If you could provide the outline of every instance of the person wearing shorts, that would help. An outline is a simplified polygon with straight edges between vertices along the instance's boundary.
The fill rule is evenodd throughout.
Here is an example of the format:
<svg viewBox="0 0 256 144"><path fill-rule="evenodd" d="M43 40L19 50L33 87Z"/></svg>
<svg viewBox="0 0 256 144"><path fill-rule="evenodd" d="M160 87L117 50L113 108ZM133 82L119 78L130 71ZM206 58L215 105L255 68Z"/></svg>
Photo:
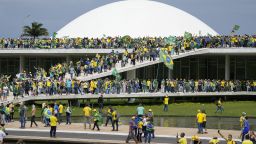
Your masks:
<svg viewBox="0 0 256 144"><path fill-rule="evenodd" d="M91 111L92 111L89 105L87 104L83 109L85 119L84 122L84 129L86 129L86 124L89 124L89 129L91 129Z"/></svg>

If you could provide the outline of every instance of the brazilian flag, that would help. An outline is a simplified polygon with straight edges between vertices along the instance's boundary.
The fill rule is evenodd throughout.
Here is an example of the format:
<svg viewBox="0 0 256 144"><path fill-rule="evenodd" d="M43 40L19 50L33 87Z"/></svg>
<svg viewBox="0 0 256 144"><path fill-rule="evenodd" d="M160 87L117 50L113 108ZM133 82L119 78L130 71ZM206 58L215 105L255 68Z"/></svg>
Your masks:
<svg viewBox="0 0 256 144"><path fill-rule="evenodd" d="M192 34L188 32L185 32L184 35L184 39L186 40L190 40L188 41L192 40Z"/></svg>
<svg viewBox="0 0 256 144"><path fill-rule="evenodd" d="M118 72L116 68L115 67L112 71L112 75L116 78L117 81L120 81L121 80L121 76Z"/></svg>
<svg viewBox="0 0 256 144"><path fill-rule="evenodd" d="M174 65L173 61L170 55L169 55L165 52L164 51L160 51L160 60L162 63L163 61L167 68L168 67L169 69L173 69L173 65Z"/></svg>

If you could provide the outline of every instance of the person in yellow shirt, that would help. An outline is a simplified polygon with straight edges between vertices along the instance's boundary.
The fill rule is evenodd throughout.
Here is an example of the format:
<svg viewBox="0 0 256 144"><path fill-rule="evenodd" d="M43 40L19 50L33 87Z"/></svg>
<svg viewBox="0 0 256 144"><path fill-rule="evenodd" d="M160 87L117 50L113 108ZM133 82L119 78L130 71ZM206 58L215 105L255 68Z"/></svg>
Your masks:
<svg viewBox="0 0 256 144"><path fill-rule="evenodd" d="M203 126L202 128L203 120L203 115L200 109L199 111L198 109L197 118L198 132L199 133L201 133L202 135L203 131Z"/></svg>
<svg viewBox="0 0 256 144"><path fill-rule="evenodd" d="M163 111L166 112L168 111L169 98L170 97L166 96L164 98L163 104L164 102L164 106Z"/></svg>
<svg viewBox="0 0 256 144"><path fill-rule="evenodd" d="M89 129L91 129L91 111L92 111L88 103L83 109L83 111L85 118L84 129L86 129L86 124L89 124Z"/></svg>
<svg viewBox="0 0 256 144"><path fill-rule="evenodd" d="M202 144L202 142L198 136L196 135L195 135L191 137L191 144Z"/></svg>
<svg viewBox="0 0 256 144"><path fill-rule="evenodd" d="M204 134L205 133L207 133L206 124L207 120L206 116L207 118L205 110L202 110L203 121L202 126Z"/></svg>
<svg viewBox="0 0 256 144"><path fill-rule="evenodd" d="M50 132L50 137L56 137L56 131L58 119L57 118L55 115L51 115L50 118L50 127L51 125Z"/></svg>
<svg viewBox="0 0 256 144"><path fill-rule="evenodd" d="M61 102L59 104L59 125L62 121L63 108L64 108Z"/></svg>
<svg viewBox="0 0 256 144"><path fill-rule="evenodd" d="M219 144L220 143L217 137L215 137L209 141L209 144Z"/></svg>
<svg viewBox="0 0 256 144"><path fill-rule="evenodd" d="M176 137L177 143L182 144L187 144L187 139L185 138L185 134L183 131L180 135L180 139L178 136L178 132Z"/></svg>
<svg viewBox="0 0 256 144"><path fill-rule="evenodd" d="M220 97L218 101L217 102L217 106L216 104L217 107L215 113L219 112L220 110L221 114L224 110L222 103L222 101Z"/></svg>
<svg viewBox="0 0 256 144"><path fill-rule="evenodd" d="M112 131L118 131L118 124L119 118L117 110L114 108L112 114L112 129L113 127Z"/></svg>
<svg viewBox="0 0 256 144"><path fill-rule="evenodd" d="M226 144L236 144L236 142L232 139L232 135L230 134L229 134L227 139L225 136L219 131L221 130L218 130L218 134L224 139L226 139L224 140L228 143Z"/></svg>
<svg viewBox="0 0 256 144"><path fill-rule="evenodd" d="M245 134L245 140L241 143L244 144L253 144L253 143L250 139L250 137L248 133L246 136Z"/></svg>
<svg viewBox="0 0 256 144"><path fill-rule="evenodd" d="M137 125L138 130L137 139L139 142L142 142L142 139L143 127L144 124L141 118Z"/></svg>
<svg viewBox="0 0 256 144"><path fill-rule="evenodd" d="M113 110L111 106L109 106L107 110L107 116L105 125L106 127L109 121L110 121L111 124L113 120L112 119L112 114Z"/></svg>

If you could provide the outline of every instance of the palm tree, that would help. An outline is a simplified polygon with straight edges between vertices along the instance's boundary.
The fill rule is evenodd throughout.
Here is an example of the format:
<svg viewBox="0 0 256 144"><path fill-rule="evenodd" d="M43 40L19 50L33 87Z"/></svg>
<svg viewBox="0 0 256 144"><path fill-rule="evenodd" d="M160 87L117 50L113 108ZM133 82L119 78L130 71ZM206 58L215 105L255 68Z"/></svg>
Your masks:
<svg viewBox="0 0 256 144"><path fill-rule="evenodd" d="M33 22L31 25L31 27L29 26L24 26L23 28L23 32L22 36L24 36L33 37L35 41L36 36L37 37L42 36L48 36L49 34L47 29L42 27L44 25L42 24L37 22Z"/></svg>

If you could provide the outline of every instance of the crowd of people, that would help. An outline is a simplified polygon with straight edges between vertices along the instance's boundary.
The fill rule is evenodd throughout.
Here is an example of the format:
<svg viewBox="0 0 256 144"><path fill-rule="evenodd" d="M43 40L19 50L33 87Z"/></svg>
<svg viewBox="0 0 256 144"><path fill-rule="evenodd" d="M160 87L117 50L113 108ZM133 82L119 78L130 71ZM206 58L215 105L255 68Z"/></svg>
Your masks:
<svg viewBox="0 0 256 144"><path fill-rule="evenodd" d="M46 80L36 80L31 78L23 80L18 79L14 79L14 81L10 83L2 83L1 94L2 92L1 99L2 101L6 101L8 95L12 92L15 99L19 97L27 96L31 96L46 95L46 96L57 95L82 94L80 95L89 94L98 94L102 93L106 94L137 93L154 93L158 92L165 93L179 93L214 92L223 92L256 91L256 81L249 80L245 81L235 80L219 80L201 79L197 80L189 79L164 79L160 80L156 79L148 79L142 80L138 79L128 80L127 79L117 80L113 78L108 78L91 80L87 81L82 81L75 79L60 79L50 78Z"/></svg>
<svg viewBox="0 0 256 144"><path fill-rule="evenodd" d="M30 119L30 127L34 126L39 127L36 121L36 117L37 109L41 109L41 121L44 125L44 127L49 127L50 131L50 137L56 137L56 132L57 126L63 123L67 125L71 125L71 121L72 109L70 104L63 104L60 102L56 102L51 104L42 103L42 108L38 108L33 103L30 110L24 103L20 103L16 111L18 114L20 124L20 128L24 129L28 120L28 116ZM103 124L106 128L110 122L112 127L112 131L119 131L120 119L121 115L115 107L107 106L104 110L104 101L102 95L98 99L98 109L94 108L89 103L84 106L81 112L84 118L83 124L85 129L96 130L100 131ZM142 104L139 104L136 110L136 112L131 118L128 123L129 129L127 139L124 141L128 144L131 139L135 141L135 143L150 143L155 137L154 116L153 109L149 108L147 111ZM249 144L245 142L256 142L256 136L250 127L247 114L243 111L239 120L241 128L241 133L240 137L243 144ZM5 129L5 124L8 123L13 122L13 117L15 110L15 105L12 103L5 105L1 105L0 122L1 125L0 130L0 134L4 137L8 134ZM196 118L196 122L198 126L198 134L200 135L208 133L207 130L207 116L205 108L201 107L197 112ZM228 143L234 144L236 143L231 134L229 134L227 138L219 130L218 132L221 137ZM177 143L183 144L187 144L187 140L184 133L180 133L180 137L177 133ZM163 112L167 112L169 103L169 97L165 96L163 99ZM191 143L196 144L202 143L198 135L191 136ZM209 141L209 144L219 144L220 140L216 137L215 137ZM216 113L222 106L222 102L220 98L216 103L217 108ZM102 121L104 116L105 122Z"/></svg>
<svg viewBox="0 0 256 144"><path fill-rule="evenodd" d="M121 37L122 36L116 37L107 37L105 36L101 38L86 38L88 37L83 38L77 37L79 38L44 38L40 39L24 38L0 38L0 47L3 48L125 48L142 47L155 48L160 47L164 47L168 40L168 37L153 37L131 38L129 35ZM183 48L181 47L188 48L204 48L209 47L207 48L230 47L256 47L256 35L247 35L219 36L221 35L216 36L212 36L208 35L209 36L193 36L188 38L185 36L177 36L179 37L173 36L172 38L178 49Z"/></svg>

